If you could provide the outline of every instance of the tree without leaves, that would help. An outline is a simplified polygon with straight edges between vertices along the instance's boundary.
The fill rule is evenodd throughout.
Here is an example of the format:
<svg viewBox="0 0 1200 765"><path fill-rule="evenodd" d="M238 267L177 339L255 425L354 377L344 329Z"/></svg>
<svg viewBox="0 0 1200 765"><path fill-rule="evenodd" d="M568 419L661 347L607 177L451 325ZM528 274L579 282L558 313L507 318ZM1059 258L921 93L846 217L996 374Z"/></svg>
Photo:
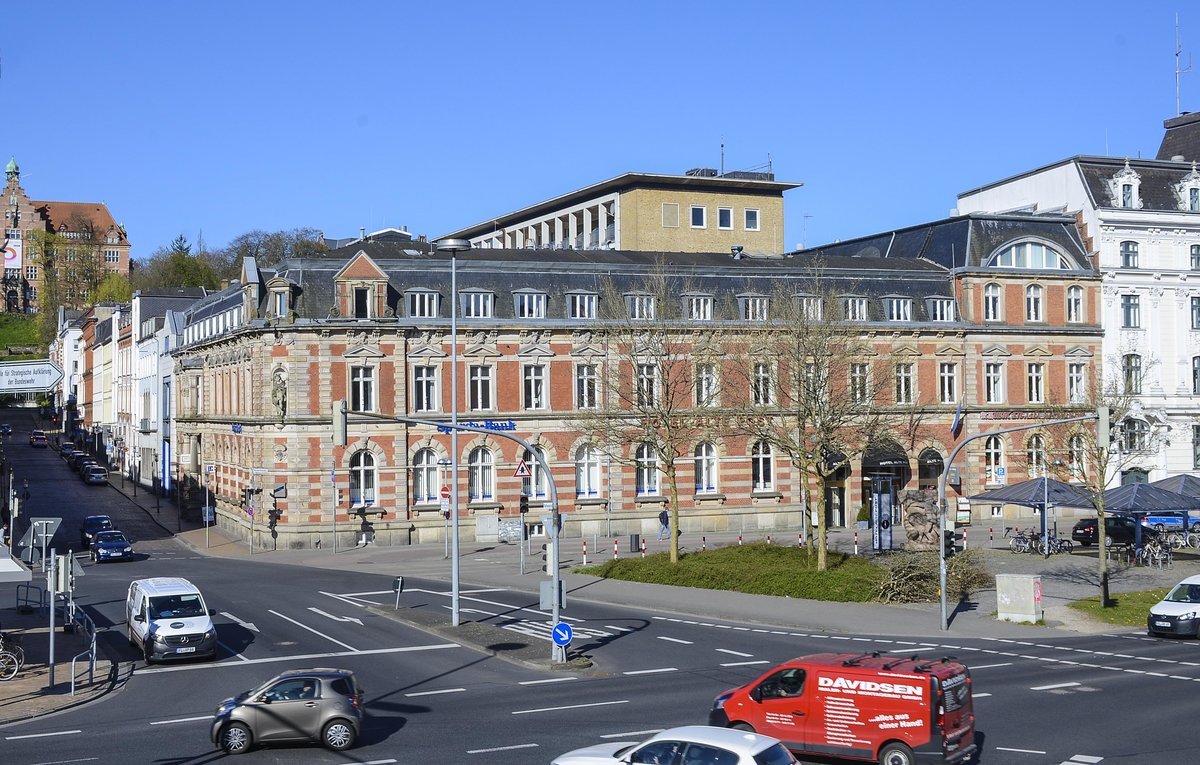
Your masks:
<svg viewBox="0 0 1200 765"><path fill-rule="evenodd" d="M38 304L43 308L40 312L40 332L44 342L51 343L57 334L57 307L61 305L77 311L88 306L92 295L110 270L106 267L102 248L103 238L91 219L74 212L64 223L58 232L32 231L26 240L27 254L38 267L42 275Z"/></svg>

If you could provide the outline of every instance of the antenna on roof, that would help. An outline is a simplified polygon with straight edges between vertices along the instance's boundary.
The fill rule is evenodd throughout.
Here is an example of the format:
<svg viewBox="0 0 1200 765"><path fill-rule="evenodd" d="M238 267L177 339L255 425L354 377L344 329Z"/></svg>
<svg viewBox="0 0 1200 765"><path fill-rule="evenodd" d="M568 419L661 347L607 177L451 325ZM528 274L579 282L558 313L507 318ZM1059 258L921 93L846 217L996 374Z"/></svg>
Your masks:
<svg viewBox="0 0 1200 765"><path fill-rule="evenodd" d="M722 137L720 148L720 175L724 175L724 142Z"/></svg>
<svg viewBox="0 0 1200 765"><path fill-rule="evenodd" d="M1180 76L1191 71L1192 67L1191 56L1189 52L1189 63L1186 68L1180 68L1180 60L1182 49L1178 13L1176 13L1176 47L1175 54L1176 64L1175 68L1176 92L1176 109L1177 115L1182 114L1180 99Z"/></svg>

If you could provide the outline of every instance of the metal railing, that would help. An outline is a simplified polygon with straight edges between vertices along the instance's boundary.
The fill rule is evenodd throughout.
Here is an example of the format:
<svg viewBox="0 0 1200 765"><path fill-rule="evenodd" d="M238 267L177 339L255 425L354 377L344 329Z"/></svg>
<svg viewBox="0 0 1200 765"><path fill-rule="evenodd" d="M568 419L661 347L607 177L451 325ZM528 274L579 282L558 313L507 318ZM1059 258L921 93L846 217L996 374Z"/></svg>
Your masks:
<svg viewBox="0 0 1200 765"><path fill-rule="evenodd" d="M44 611L48 606L49 599L47 590L37 585L21 583L16 587L15 607L19 612L22 607L32 608L36 607L37 610ZM34 592L38 595L35 601L31 596Z"/></svg>
<svg viewBox="0 0 1200 765"><path fill-rule="evenodd" d="M96 628L93 621L80 609L76 609L72 616L71 623L76 625L76 629L82 629L86 631L89 637L89 648L73 657L71 663L71 695L74 696L76 692L76 662L83 657L88 657L88 685L93 684L96 659Z"/></svg>

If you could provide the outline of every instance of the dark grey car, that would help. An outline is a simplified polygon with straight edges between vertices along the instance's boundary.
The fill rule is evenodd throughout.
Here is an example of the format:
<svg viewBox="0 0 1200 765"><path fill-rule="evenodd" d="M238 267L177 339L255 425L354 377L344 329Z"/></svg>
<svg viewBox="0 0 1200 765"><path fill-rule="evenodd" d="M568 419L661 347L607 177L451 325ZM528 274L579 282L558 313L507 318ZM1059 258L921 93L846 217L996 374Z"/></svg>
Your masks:
<svg viewBox="0 0 1200 765"><path fill-rule="evenodd" d="M254 689L225 700L217 707L210 731L210 739L228 754L242 754L258 743L317 741L336 752L353 746L360 733L363 719L363 692L351 670L318 668L288 671L276 676Z"/></svg>

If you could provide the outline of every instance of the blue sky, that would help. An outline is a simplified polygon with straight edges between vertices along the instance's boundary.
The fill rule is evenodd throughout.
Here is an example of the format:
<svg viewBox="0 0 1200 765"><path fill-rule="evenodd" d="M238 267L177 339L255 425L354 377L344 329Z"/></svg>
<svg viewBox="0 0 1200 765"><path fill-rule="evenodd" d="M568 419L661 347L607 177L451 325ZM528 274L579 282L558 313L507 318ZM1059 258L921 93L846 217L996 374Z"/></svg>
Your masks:
<svg viewBox="0 0 1200 765"><path fill-rule="evenodd" d="M181 234L217 247L245 231L314 227L334 238L401 224L433 237L629 171L670 173L719 164L722 140L727 171L772 163L778 179L806 184L786 195L786 245L820 244L946 217L960 192L1072 155L1155 156L1165 119L1175 115L1175 13L1179 13L1185 51L1195 51L1196 70L1182 77L1182 111L1200 110L1200 10L1194 3L1126 2L1009 3L709 2L306 2L64 2L47 0L6 6L0 54L0 92L8 109L0 129L0 155L18 159L25 189L33 199L105 202L127 230L139 259Z"/></svg>

